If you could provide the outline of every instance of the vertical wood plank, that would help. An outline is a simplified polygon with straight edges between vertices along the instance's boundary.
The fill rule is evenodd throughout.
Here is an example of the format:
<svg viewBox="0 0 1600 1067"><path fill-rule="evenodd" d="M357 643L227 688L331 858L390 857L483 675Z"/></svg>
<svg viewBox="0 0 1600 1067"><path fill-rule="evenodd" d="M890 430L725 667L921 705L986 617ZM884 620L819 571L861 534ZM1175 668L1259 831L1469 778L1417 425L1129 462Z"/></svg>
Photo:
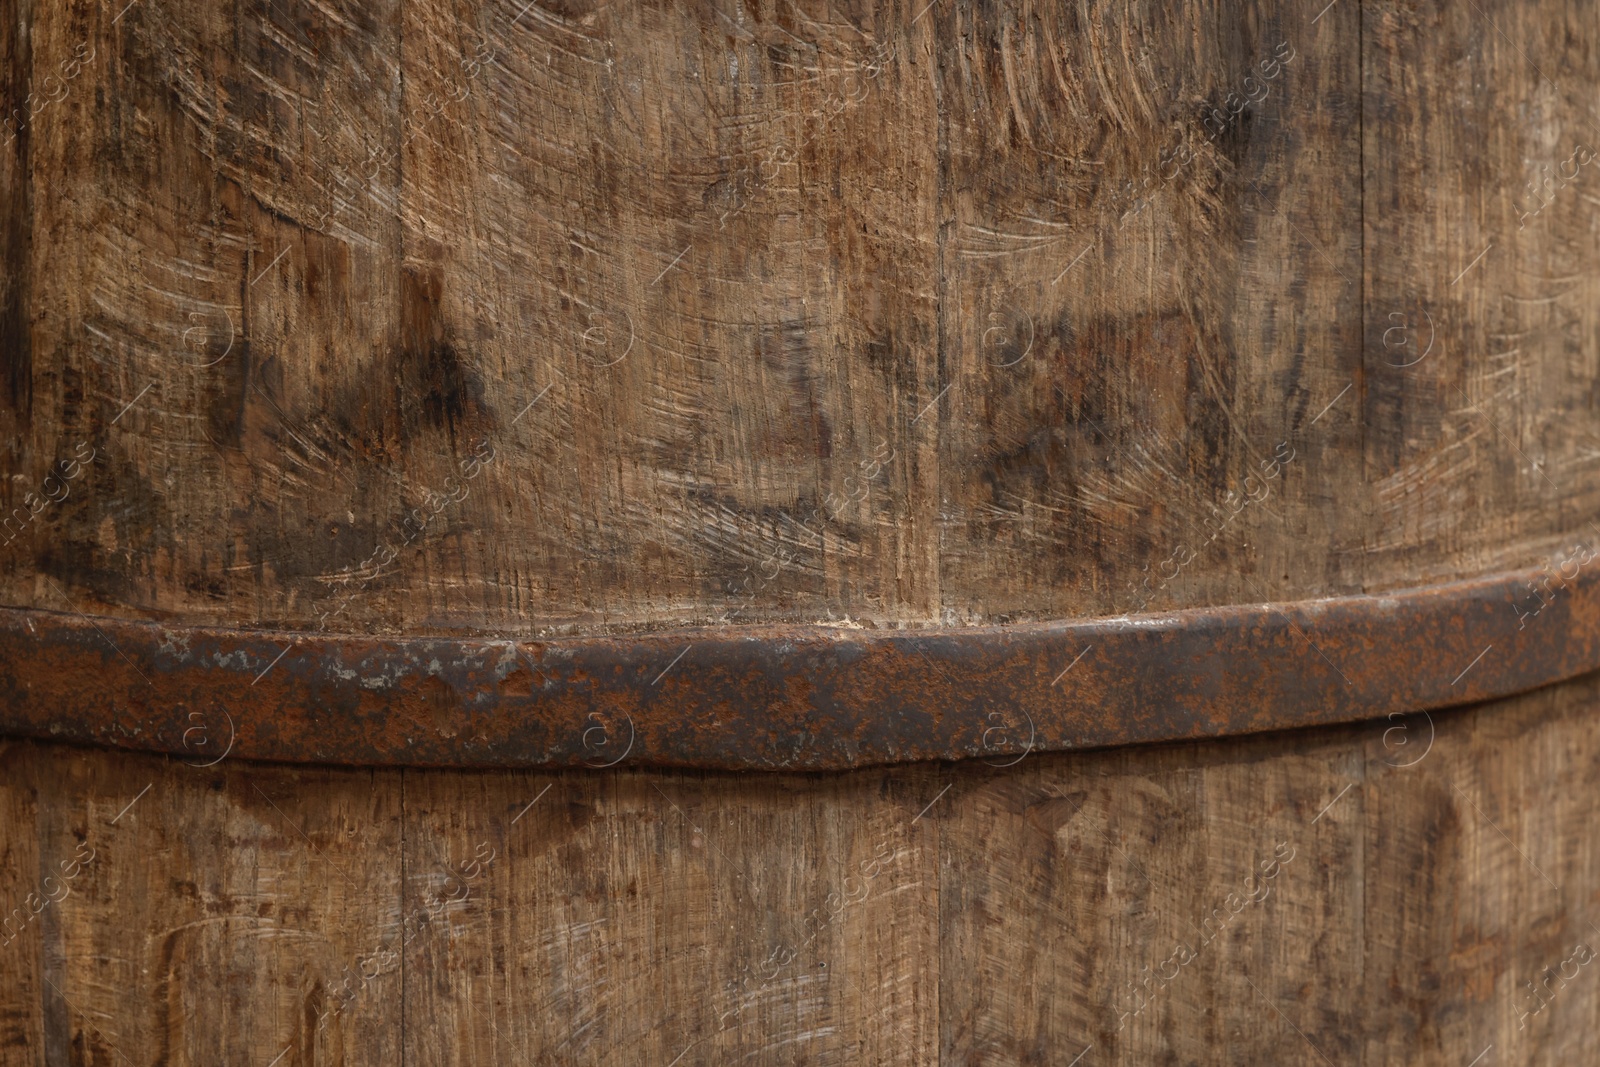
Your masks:
<svg viewBox="0 0 1600 1067"><path fill-rule="evenodd" d="M448 923L420 941L408 959L407 1056L428 1063L485 1064L507 1060L584 1064L749 1062L758 1063L935 1063L937 997L933 853L912 824L927 775L914 771L807 780L671 774L407 775L408 909L427 911L443 898ZM481 840L496 852L474 879L469 860Z"/></svg>
<svg viewBox="0 0 1600 1067"><path fill-rule="evenodd" d="M398 903L399 812L397 774L221 766L205 769L136 756L106 767L91 754L40 745L29 754L40 780L51 782L52 804L41 814L40 855L70 857L81 843L93 851L70 895L54 906L54 925L44 951L46 1015L75 1062L267 1063L282 1054L281 1063L396 1061L400 1052L398 965L363 982L392 927Z"/></svg>
<svg viewBox="0 0 1600 1067"><path fill-rule="evenodd" d="M1360 518L1339 502L1360 448L1350 403L1317 425L1320 411L1353 384L1360 365L1358 63L1355 4L1314 21L1315 8L1292 3L1086 5L1067 9L1018 0L994 5L937 4L945 148L941 276L948 402L942 406L946 621L1066 617L1271 598L1289 587L1343 592L1361 587Z"/></svg>
<svg viewBox="0 0 1600 1067"><path fill-rule="evenodd" d="M1593 339L1600 328L1600 227L1594 166L1578 162L1600 146L1593 96L1600 60L1593 47L1592 14L1560 2L1376 3L1366 16L1364 109L1366 292L1366 467L1373 507L1371 566L1393 573L1403 567L1413 581L1545 563L1593 533L1589 518L1600 503L1593 395L1589 386L1600 367Z"/></svg>
<svg viewBox="0 0 1600 1067"><path fill-rule="evenodd" d="M1463 1064L1493 1045L1492 1062L1530 1064L1586 1062L1596 1057L1600 975L1577 946L1600 952L1600 860L1591 833L1600 768L1600 737L1592 717L1600 701L1600 680L1589 678L1469 712L1434 716L1439 736L1425 761L1386 776L1367 803L1368 860L1366 953L1369 959L1363 1042L1368 1063L1387 1062L1398 1056L1420 1064Z"/></svg>
<svg viewBox="0 0 1600 1067"><path fill-rule="evenodd" d="M407 141L404 200L407 332L416 357L459 368L456 410L436 413L408 467L442 478L465 441L492 438L500 459L451 523L474 529L514 521L515 540L450 535L429 545L423 568L452 579L423 585L436 610L470 608L500 619L524 596L563 602L552 622L591 624L664 605L679 620L757 622L784 612L927 620L936 608L934 464L913 409L935 361L933 221L936 177L931 136L935 116L923 35L894 7L846 12L821 3L732 5L711 12L577 4L558 13L537 5L519 19L471 3L407 8L407 110L431 99L441 118ZM693 104L664 87L695 85ZM543 587L524 591L530 559Z"/></svg>
<svg viewBox="0 0 1600 1067"><path fill-rule="evenodd" d="M1312 976L1335 972L1349 982L1360 955L1347 952L1360 936L1359 838L1341 841L1329 824L1313 822L1333 783L1360 765L1348 732L1329 731L1287 753L1281 740L1232 742L1222 746L1033 757L1004 774L962 767L960 784L942 821L941 922L943 1056L949 1062L1092 1062L1316 1062L1307 1040L1335 1059L1353 1054L1360 1021L1342 993Z"/></svg>
<svg viewBox="0 0 1600 1067"><path fill-rule="evenodd" d="M32 102L28 97L32 71L30 32L33 21L32 0L7 0L0 4L0 98L7 112L0 116L0 374L0 446L8 466L14 466L22 453L22 442L31 429L33 360L31 290L33 190L29 175L29 147L35 137L30 125Z"/></svg>
<svg viewBox="0 0 1600 1067"><path fill-rule="evenodd" d="M0 1062L9 1067L38 1067L52 1060L47 1045L44 984L41 979L43 946L49 941L39 916L52 895L60 895L60 872L50 870L41 852L38 832L38 792L29 745L0 741L0 843L0 977ZM57 875L58 881L48 888L41 883L44 875ZM59 1061L62 1049L57 1043L54 1059Z"/></svg>

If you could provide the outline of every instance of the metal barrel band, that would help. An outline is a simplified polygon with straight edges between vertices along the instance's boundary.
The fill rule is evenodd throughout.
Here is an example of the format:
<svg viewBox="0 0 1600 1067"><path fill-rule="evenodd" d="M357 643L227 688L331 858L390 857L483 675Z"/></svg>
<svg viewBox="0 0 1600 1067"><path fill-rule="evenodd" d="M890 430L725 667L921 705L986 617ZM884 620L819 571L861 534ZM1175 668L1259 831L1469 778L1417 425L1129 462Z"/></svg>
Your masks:
<svg viewBox="0 0 1600 1067"><path fill-rule="evenodd" d="M874 631L811 626L742 627L543 640L333 635L197 627L0 608L0 735L109 746L195 758L225 751L234 758L302 763L479 767L671 766L745 770L833 770L894 762L1016 757L1026 753L1215 737L1350 721L1503 697L1600 668L1600 579L1581 572L1532 613L1518 607L1546 571L1525 571L1389 593L1261 605L1237 605L1149 615L958 629ZM209 746L197 752L199 723Z"/></svg>

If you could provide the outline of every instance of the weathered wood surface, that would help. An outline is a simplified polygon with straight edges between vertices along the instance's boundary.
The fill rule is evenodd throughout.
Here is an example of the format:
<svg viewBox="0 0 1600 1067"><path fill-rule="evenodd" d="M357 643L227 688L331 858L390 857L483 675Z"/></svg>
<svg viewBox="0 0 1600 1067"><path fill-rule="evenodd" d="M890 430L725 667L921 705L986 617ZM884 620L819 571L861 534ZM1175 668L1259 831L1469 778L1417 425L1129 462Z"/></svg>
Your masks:
<svg viewBox="0 0 1600 1067"><path fill-rule="evenodd" d="M6 604L208 623L347 631L561 633L766 621L955 626L1378 590L1544 562L1594 534L1596 219L1589 167L1522 231L1517 198L1532 171L1593 139L1593 8L1555 1L1464 5L1253 1L1111 4L762 2L718 5L216 2L0 3L2 81L16 108L0 152L0 428L6 512L40 510L6 546L0 597ZM53 463L92 453L80 471L43 488Z"/></svg>
<svg viewBox="0 0 1600 1067"><path fill-rule="evenodd" d="M382 632L585 633L763 621L952 626L1381 590L1548 561L1596 530L1597 222L1592 3L979 3L682 5L0 0L0 89L19 112L0 135L0 500L8 516L0 603L192 623ZM829 777L310 770L0 743L0 1063L463 1063L1581 1063L1596 1059L1594 822L1600 683L1594 676L1514 700L1425 719L1204 744L867 771Z"/></svg>
<svg viewBox="0 0 1600 1067"><path fill-rule="evenodd" d="M1104 1064L1109 1063L1472 1064L1553 1064L1592 1063L1600 1045L1600 972L1590 964L1600 862L1589 831L1600 812L1600 676L1507 702L1357 727L1185 745L802 777L635 772L491 773L290 769L225 760L207 769L149 757L11 741L0 752L0 888L13 935L0 948L0 1064L245 1064L498 1064ZM62 863L90 855L69 880Z"/></svg>
<svg viewBox="0 0 1600 1067"><path fill-rule="evenodd" d="M1475 569L1499 558L1504 546L1560 528L1592 541L1600 508L1600 420L1593 386L1600 371L1600 156L1600 114L1593 103L1600 76L1600 26L1592 4L1381 3L1365 14L1363 128L1367 385L1362 401L1366 426L1365 465L1369 564L1376 574L1410 566L1421 581Z"/></svg>

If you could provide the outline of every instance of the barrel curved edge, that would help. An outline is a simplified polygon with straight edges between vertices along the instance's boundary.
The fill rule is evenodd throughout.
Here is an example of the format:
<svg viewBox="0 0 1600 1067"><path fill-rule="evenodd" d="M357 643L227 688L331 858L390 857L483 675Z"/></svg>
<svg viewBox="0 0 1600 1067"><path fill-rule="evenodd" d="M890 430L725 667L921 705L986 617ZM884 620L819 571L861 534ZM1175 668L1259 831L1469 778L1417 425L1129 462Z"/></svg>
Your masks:
<svg viewBox="0 0 1600 1067"><path fill-rule="evenodd" d="M227 758L297 763L477 767L675 766L715 769L815 771L902 762L983 758L1001 766L1034 752L1207 738L1360 720L1499 698L1600 669L1600 582L1592 572L1553 582L1547 568L1372 595L968 629L869 631L823 627L741 627L553 640L488 640L184 628L139 621L0 607L0 735L165 753L200 767Z"/></svg>

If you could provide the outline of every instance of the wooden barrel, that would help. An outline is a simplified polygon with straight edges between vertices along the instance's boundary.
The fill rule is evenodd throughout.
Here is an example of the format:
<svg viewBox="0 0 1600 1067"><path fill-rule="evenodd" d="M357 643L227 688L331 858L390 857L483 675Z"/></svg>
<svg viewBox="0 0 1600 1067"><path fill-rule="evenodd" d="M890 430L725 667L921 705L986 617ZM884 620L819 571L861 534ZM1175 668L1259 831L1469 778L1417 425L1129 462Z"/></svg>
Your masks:
<svg viewBox="0 0 1600 1067"><path fill-rule="evenodd" d="M1586 832L1600 805L1600 418L1600 117L1596 6L1564 0L1139 2L718 0L707 6L578 0L0 0L0 449L0 682L0 1062L26 1064L632 1064L1577 1063L1597 1056L1600 859Z"/></svg>

